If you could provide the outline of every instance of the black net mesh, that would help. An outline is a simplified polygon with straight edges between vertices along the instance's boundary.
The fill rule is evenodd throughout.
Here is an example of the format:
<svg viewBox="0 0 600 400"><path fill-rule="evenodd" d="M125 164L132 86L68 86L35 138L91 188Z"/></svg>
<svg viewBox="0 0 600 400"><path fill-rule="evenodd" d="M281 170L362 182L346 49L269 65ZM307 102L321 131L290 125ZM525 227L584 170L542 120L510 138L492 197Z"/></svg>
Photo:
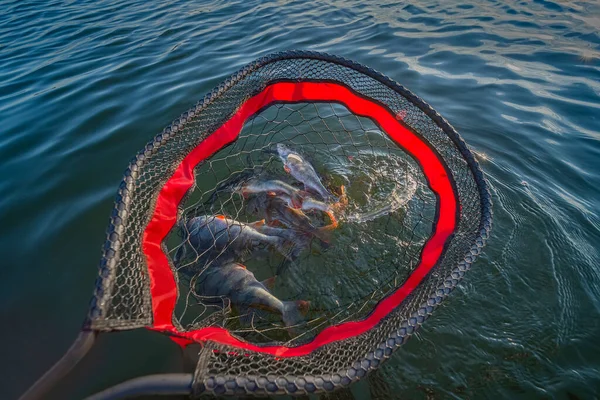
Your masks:
<svg viewBox="0 0 600 400"><path fill-rule="evenodd" d="M179 289L172 323L182 332L213 326L224 327L240 339L256 344L276 343L291 346L306 343L329 325L364 319L379 301L402 284L418 264L423 246L432 233L436 217L436 201L418 164L370 119L356 115L338 103L273 104L247 120L237 140L197 166L194 187L181 203L177 227L162 242ZM147 268L141 242L155 205L156 195L184 157L201 142L230 118L246 100L276 81L333 81L347 86L364 98L382 104L421 136L442 158L455 184L461 206L457 229L438 264L404 302L367 333L326 345L303 357L281 358L206 342L197 368L195 391L221 394L248 393L300 393L332 390L362 377L401 345L455 286L477 256L487 238L491 221L489 194L476 161L452 127L412 93L372 70L346 60L316 53L288 52L259 60L231 77L146 146L131 164L122 183L111 220L95 296L90 312L89 327L98 330L126 329L152 325L152 306ZM300 190L303 186L284 171L276 144L283 143L310 162L332 196L325 213L320 209L306 209L303 228L275 244L261 240L244 241L242 235L287 227L283 217L273 214L273 194L244 192L250 183L281 180ZM310 301L310 307L298 306L304 317L286 321L281 312L240 306L240 300L210 288L218 277L222 282L227 276L214 277L216 267L232 263L242 263L260 281L268 280L271 295L284 302ZM222 246L223 232L210 228L224 219L242 224L239 237L230 221L226 223L227 242ZM194 236L203 230L214 236L210 246L199 245ZM190 225L189 221L205 221L199 225ZM331 229L333 215L338 225Z"/></svg>

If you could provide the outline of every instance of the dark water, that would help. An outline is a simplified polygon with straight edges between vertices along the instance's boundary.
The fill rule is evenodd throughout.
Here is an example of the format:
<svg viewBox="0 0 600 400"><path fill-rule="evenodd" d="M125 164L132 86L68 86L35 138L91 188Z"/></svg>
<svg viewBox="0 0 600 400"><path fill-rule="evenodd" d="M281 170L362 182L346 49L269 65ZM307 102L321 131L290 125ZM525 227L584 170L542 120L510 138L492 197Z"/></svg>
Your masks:
<svg viewBox="0 0 600 400"><path fill-rule="evenodd" d="M66 350L79 328L87 308L114 193L129 159L155 134L229 74L261 55L291 47L331 52L362 62L396 79L428 101L450 121L479 155L493 190L495 218L494 237L463 284L415 337L370 382L360 383L351 390L357 398L388 396L403 398L591 398L600 394L600 253L600 190L600 7L592 1L400 2L377 5L365 2L209 2L200 5L178 0L153 4L144 1L0 2L0 250L3 258L0 276L0 365L0 398L15 398ZM178 347L160 335L138 331L105 336L67 381L58 387L51 398L79 398L118 382L144 374L176 371L180 369Z"/></svg>

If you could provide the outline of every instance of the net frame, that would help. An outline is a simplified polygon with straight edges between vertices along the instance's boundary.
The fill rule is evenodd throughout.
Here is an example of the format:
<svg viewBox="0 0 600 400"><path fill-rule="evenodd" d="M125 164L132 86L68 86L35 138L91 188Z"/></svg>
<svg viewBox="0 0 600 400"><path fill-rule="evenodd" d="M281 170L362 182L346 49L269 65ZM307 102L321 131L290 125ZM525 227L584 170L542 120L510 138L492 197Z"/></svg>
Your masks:
<svg viewBox="0 0 600 400"><path fill-rule="evenodd" d="M146 327L183 338L173 320L156 321L157 296L152 297L151 276L143 257L135 259L134 274L126 279L119 278L121 262L128 257L135 258L127 248L129 222L139 217L133 207L143 168L170 142L188 133L196 117L206 112L212 118L201 133L172 160L174 165L185 161L185 157L239 111L240 104L221 107L221 116L216 116L220 99L242 82L248 86L246 96L240 99L242 105L257 92L274 83L298 83L316 80L338 84L334 79L319 79L318 71L305 66L313 62L326 70L333 65L362 75L403 98L423 114L439 128L439 137L421 138L434 151L438 143L450 143L462 159L470 176L455 177L452 168L445 166L461 207L456 207L457 226L463 221L462 206L469 195L476 196L477 220L470 223L468 235L469 246L456 254L449 252L449 245L461 232L459 226L445 244L439 260L426 274L435 274L440 264L450 259L452 268L436 278L437 285L433 287L420 286L426 281L420 280L415 287L427 296L415 296L412 292L375 323L373 328L358 334L316 346L311 351L299 355L292 352L285 354L280 351L265 352L263 347L242 348L237 341L212 340L210 334L202 337L203 347L194 379L194 393L198 395L207 392L218 394L299 394L333 390L359 379L391 355L394 350L404 343L456 286L479 254L489 236L492 218L490 193L479 165L463 140L450 124L426 103L402 86L374 70L349 60L326 54L302 51L289 51L264 57L248 65L216 88L193 108L185 113L151 141L132 161L119 188L100 265L100 272L85 329L96 331L107 331ZM247 83L256 73L282 62L294 61L310 63L291 72L293 79L274 79ZM383 101L371 96L372 102L386 107L410 132L418 134L419 121L407 121ZM115 293L134 286L139 287L138 295L117 297L121 303L115 303ZM171 169L150 188L155 192L166 184ZM319 362L335 360L323 368L305 368ZM344 347L352 349L354 354L335 355ZM461 186L472 188L476 194L461 193ZM159 196L152 195L151 207L155 207ZM153 250L166 253L162 243ZM170 279L163 274L152 279ZM367 350L357 343L368 343ZM239 366L241 358L247 366Z"/></svg>

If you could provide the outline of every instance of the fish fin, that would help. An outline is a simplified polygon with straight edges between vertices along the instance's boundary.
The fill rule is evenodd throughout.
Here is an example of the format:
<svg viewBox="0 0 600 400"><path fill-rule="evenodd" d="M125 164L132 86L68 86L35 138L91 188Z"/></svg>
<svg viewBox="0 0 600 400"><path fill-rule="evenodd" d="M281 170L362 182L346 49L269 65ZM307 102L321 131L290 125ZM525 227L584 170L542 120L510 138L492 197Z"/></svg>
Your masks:
<svg viewBox="0 0 600 400"><path fill-rule="evenodd" d="M303 163L307 162L306 161L302 159L302 157L298 154L292 153L287 156L288 159L291 158L298 162Z"/></svg>
<svg viewBox="0 0 600 400"><path fill-rule="evenodd" d="M247 224L253 228L255 228L260 227L265 225L265 219L264 219L250 223Z"/></svg>
<svg viewBox="0 0 600 400"><path fill-rule="evenodd" d="M290 328L300 323L308 311L310 306L310 302L302 300L296 301L283 301L283 309L282 318L284 323L286 327Z"/></svg>
<svg viewBox="0 0 600 400"><path fill-rule="evenodd" d="M292 260L293 260L297 259L302 251L310 246L310 237L306 235L303 235L298 241L297 243L293 243L290 247L290 255Z"/></svg>
<svg viewBox="0 0 600 400"><path fill-rule="evenodd" d="M314 236L326 244L328 244L331 242L332 232L335 228L338 225L334 226L331 224L323 227L317 228L316 228L313 233Z"/></svg>
<svg viewBox="0 0 600 400"><path fill-rule="evenodd" d="M344 184L343 186L342 184L339 189L339 193L338 197L336 201L332 206L332 208L337 208L335 209L341 210L345 208L348 204L348 199Z"/></svg>
<svg viewBox="0 0 600 400"><path fill-rule="evenodd" d="M338 227L338 223L337 219L332 211L326 211L325 214L329 217L331 224L327 226L327 227L331 226L333 230L334 229Z"/></svg>
<svg viewBox="0 0 600 400"><path fill-rule="evenodd" d="M289 241L281 237L277 237L277 242L272 245L276 250L288 260L293 261L297 255L298 252L296 250L297 245L291 241Z"/></svg>
<svg viewBox="0 0 600 400"><path fill-rule="evenodd" d="M348 199L347 194L345 189L345 185L342 184L340 187L339 193L339 203L344 207L348 205Z"/></svg>
<svg viewBox="0 0 600 400"><path fill-rule="evenodd" d="M285 244L288 250L288 256L285 257L291 261L296 260L299 256L302 251L310 247L313 236L311 233L292 229L290 230L294 232L295 236L293 239L286 239Z"/></svg>
<svg viewBox="0 0 600 400"><path fill-rule="evenodd" d="M274 286L276 281L277 275L275 275L265 280L260 282L260 283L268 289L271 290Z"/></svg>
<svg viewBox="0 0 600 400"><path fill-rule="evenodd" d="M280 221L276 219L272 219L269 223L268 225L272 227L281 227L286 228L286 226Z"/></svg>
<svg viewBox="0 0 600 400"><path fill-rule="evenodd" d="M301 210L296 208L287 207L291 213L295 214L297 218L308 218L305 213Z"/></svg>

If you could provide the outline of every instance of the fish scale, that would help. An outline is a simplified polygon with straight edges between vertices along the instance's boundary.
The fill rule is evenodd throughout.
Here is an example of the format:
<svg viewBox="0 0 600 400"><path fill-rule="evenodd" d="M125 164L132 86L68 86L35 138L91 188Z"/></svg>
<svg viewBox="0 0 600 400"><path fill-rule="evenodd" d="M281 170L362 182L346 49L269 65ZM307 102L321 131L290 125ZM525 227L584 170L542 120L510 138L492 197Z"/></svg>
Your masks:
<svg viewBox="0 0 600 400"><path fill-rule="evenodd" d="M277 143L277 151L284 165L285 170L291 174L297 180L304 184L306 190L314 192L327 201L331 200L335 200L335 196L325 188L320 179L313 166L300 155L281 143Z"/></svg>

